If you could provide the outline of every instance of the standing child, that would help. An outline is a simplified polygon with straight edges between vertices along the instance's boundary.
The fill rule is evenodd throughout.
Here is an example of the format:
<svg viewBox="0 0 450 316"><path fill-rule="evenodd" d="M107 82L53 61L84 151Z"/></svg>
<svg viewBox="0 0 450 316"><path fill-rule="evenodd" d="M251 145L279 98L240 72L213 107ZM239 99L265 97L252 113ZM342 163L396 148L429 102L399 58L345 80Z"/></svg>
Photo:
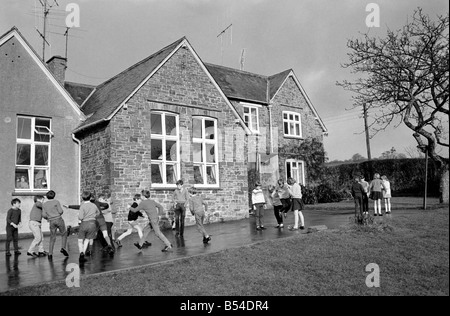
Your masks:
<svg viewBox="0 0 450 316"><path fill-rule="evenodd" d="M362 220L363 216L363 211L362 207L363 201L363 195L365 195L365 192L363 187L360 182L360 178L359 176L355 176L354 181L351 188L351 193L354 199L355 207L355 217L358 221L359 222Z"/></svg>
<svg viewBox="0 0 450 316"><path fill-rule="evenodd" d="M360 179L360 183L362 186L364 190L364 193L362 199L362 205L363 215L368 215L369 205L369 183L366 181L365 180L364 175L361 175Z"/></svg>
<svg viewBox="0 0 450 316"><path fill-rule="evenodd" d="M189 200L189 194L187 189L182 185L184 184L182 180L178 180L176 184L178 189L175 189L173 196L173 202L175 214L176 237L183 237L184 233L184 225L186 212L186 208Z"/></svg>
<svg viewBox="0 0 450 316"><path fill-rule="evenodd" d="M33 234L34 238L28 250L27 255L34 258L40 256L45 256L48 254L44 251L43 242L43 235L41 227L42 223L42 204L44 201L44 196L40 195L36 195L38 196L34 196L34 200L35 204L33 206L30 212L29 228ZM37 247L38 252L35 251Z"/></svg>
<svg viewBox="0 0 450 316"><path fill-rule="evenodd" d="M14 249L14 255L19 255L22 253L19 251L18 240L18 229L21 224L21 212L20 205L21 207L21 202L17 197L10 202L12 207L8 210L6 220L6 225L7 223L6 230L7 235L6 244L6 255L7 257L11 256L10 249L10 244L12 240Z"/></svg>
<svg viewBox="0 0 450 316"><path fill-rule="evenodd" d="M81 221L79 230L78 235L79 259L80 263L86 261L85 254L88 248L90 241L96 237L97 231L96 217L100 211L98 209L96 205L90 201L91 199L91 193L85 190L82 194L83 203L80 205L78 219Z"/></svg>
<svg viewBox="0 0 450 316"><path fill-rule="evenodd" d="M268 189L272 202L274 209L274 214L276 218L277 222L277 224L276 228L282 228L284 227L282 214L283 206L283 202L282 204L278 191L275 187L276 186L270 185Z"/></svg>
<svg viewBox="0 0 450 316"><path fill-rule="evenodd" d="M299 220L300 222L300 229L303 230L304 228L304 217L302 213L303 205L302 198L302 194L300 185L297 183L295 179L291 178L289 178L288 182L291 186L292 200L292 208L294 212L294 226L289 228L291 230L295 230L299 229Z"/></svg>
<svg viewBox="0 0 450 316"><path fill-rule="evenodd" d="M138 222L138 218L140 217L144 217L142 213L138 211L139 212L134 212L130 210L128 214L128 223L130 226L127 231L122 234L117 238L116 243L118 247L118 248L122 247L121 240L130 235L133 231L133 230L137 230L140 239L141 237L142 239L143 235L142 229L140 226ZM135 194L133 199L134 201L131 207L136 209L141 202L141 194Z"/></svg>
<svg viewBox="0 0 450 316"><path fill-rule="evenodd" d="M264 210L266 207L266 203L264 195L260 181L255 182L255 188L252 192L252 201L253 209L255 213L256 223L256 230L262 230L266 229L264 226L263 220L264 214Z"/></svg>
<svg viewBox="0 0 450 316"><path fill-rule="evenodd" d="M66 249L67 243L67 235L65 223L62 217L63 212L64 212L59 201L55 199L56 193L52 190L47 192L46 196L48 200L43 204L43 218L47 219L49 223L50 229L50 241L48 259L52 260L53 256L53 250L56 240L57 229L60 231L61 237L61 248L60 252L65 256L68 257L69 255Z"/></svg>
<svg viewBox="0 0 450 316"><path fill-rule="evenodd" d="M381 199L383 198L382 191L383 187L384 189L384 185L378 173L374 173L374 178L371 182L369 187L370 195L371 199L374 200L374 216L383 216L381 206Z"/></svg>
<svg viewBox="0 0 450 316"><path fill-rule="evenodd" d="M191 214L195 217L197 228L200 233L203 237L203 243L206 244L211 240L211 238L205 229L203 224L205 216L205 212L207 212L208 208L207 204L200 195L197 195L197 191L195 189L191 189L190 192L191 196L189 202L189 206Z"/></svg>
<svg viewBox="0 0 450 316"><path fill-rule="evenodd" d="M168 239L164 235L160 230L159 225L159 216L158 214L163 212L163 208L161 204L151 199L150 198L150 191L146 190L143 190L143 195L145 199L135 208L128 206L132 212L138 212L144 210L147 214L149 221L148 225L144 229L143 235L140 240L140 242L134 244L140 251L145 244L145 240L152 227L155 234L166 246L161 251L166 252L172 248L172 246Z"/></svg>
<svg viewBox="0 0 450 316"><path fill-rule="evenodd" d="M391 212L391 190L390 183L388 180L387 176L384 175L381 177L384 188L382 192L385 206L385 212L386 214L390 214Z"/></svg>

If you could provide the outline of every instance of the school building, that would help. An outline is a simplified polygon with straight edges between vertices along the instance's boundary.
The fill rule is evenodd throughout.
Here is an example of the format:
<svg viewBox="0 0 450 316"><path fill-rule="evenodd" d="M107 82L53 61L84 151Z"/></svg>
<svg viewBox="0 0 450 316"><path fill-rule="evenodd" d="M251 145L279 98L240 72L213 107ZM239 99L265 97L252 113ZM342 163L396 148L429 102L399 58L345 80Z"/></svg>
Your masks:
<svg viewBox="0 0 450 316"><path fill-rule="evenodd" d="M84 190L111 194L114 209L118 211L115 225L122 226L127 220L126 205L131 202L132 196L144 189L149 189L153 198L162 203L168 213L176 180L182 179L187 187L195 187L205 196L213 215L210 221L236 220L247 217L250 203L249 195L256 179L260 179L264 186L275 183L278 178L294 177L302 184L308 183L308 170L303 161L284 155L280 149L287 145L297 146L306 139L314 138L321 141L327 130L292 69L270 76L265 76L203 62L187 39L183 37L97 86L64 82L64 68L45 65L37 58L32 59L55 92L27 86L30 77L21 75L31 65L9 64L3 60L6 40L3 35L0 42L2 83L12 76L18 88L1 90L1 131L9 135L7 140L1 140L2 158L8 156L7 163L1 166L9 178L0 185L2 208L0 215L4 219L10 199L19 193L28 198L40 190L54 189L59 199L74 203L79 202L79 193ZM33 125L34 117L43 117L51 121L50 134L47 138L51 150L45 168L35 162L23 166L22 154L17 155L16 148L22 148L22 138L18 138L18 127L24 117L30 117ZM27 180L37 182L39 170L45 169L50 179L45 188L18 189L14 181L24 174L23 168L29 175ZM22 209L25 217L32 205L24 204ZM30 138L31 148L42 145ZM59 125L67 127L63 138ZM187 226L194 220L187 215ZM45 97L41 102L46 106L40 106L35 103ZM55 111L56 102L62 113ZM21 100L28 96L33 102ZM53 58L62 65L64 60ZM4 233L4 224L0 229L0 234ZM17 30L10 31L21 37ZM10 123L6 123L6 116L10 117ZM4 69L11 72L4 76ZM63 165L57 164L62 157Z"/></svg>

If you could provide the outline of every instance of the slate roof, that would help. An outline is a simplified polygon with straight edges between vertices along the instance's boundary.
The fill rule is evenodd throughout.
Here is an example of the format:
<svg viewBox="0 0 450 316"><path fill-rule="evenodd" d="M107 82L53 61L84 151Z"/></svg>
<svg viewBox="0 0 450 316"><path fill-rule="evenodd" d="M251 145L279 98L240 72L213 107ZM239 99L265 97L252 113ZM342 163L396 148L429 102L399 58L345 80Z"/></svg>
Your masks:
<svg viewBox="0 0 450 316"><path fill-rule="evenodd" d="M185 38L184 37L171 44L141 61L135 64L117 75L96 87L93 93L82 107L83 112L87 116L91 115L84 123L77 128L77 131L88 125L107 118L115 112L120 104L142 83L145 78L149 76L152 72Z"/></svg>
<svg viewBox="0 0 450 316"><path fill-rule="evenodd" d="M64 82L64 87L67 91L77 103L80 107L82 104L90 94L95 88L95 86L77 83L71 82Z"/></svg>

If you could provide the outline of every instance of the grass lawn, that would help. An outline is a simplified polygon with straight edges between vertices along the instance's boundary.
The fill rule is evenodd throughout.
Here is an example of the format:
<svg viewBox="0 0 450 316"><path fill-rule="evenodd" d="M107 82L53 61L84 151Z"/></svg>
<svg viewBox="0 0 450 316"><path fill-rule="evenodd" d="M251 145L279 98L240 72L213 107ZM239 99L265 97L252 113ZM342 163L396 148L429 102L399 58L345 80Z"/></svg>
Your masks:
<svg viewBox="0 0 450 316"><path fill-rule="evenodd" d="M1 295L158 295L181 296L185 295L200 296L204 295L245 296L327 295L449 295L449 211L447 207L436 207L430 210L422 211L413 208L401 210L390 218L385 216L381 222L369 227L361 227L350 224L339 229L262 242L248 246L162 264L118 272L82 277L80 288L69 288L62 282L29 287L3 293ZM376 263L380 269L380 288L370 288L366 287L366 278L370 272L366 272L366 266L371 263Z"/></svg>

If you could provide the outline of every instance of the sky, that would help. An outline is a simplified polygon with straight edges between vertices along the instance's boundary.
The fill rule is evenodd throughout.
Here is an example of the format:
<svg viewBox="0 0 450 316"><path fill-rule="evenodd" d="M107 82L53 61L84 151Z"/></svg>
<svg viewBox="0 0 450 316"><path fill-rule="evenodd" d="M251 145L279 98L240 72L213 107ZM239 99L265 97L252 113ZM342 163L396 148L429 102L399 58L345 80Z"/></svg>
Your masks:
<svg viewBox="0 0 450 316"><path fill-rule="evenodd" d="M242 52L245 49L244 70L263 75L272 75L292 68L329 131L323 141L329 160L347 160L357 153L367 157L364 123L359 109L353 109L351 93L336 85L337 81L353 78L349 70L341 67L347 60L347 39L361 38L363 33L384 37L388 29L395 30L401 27L419 6L430 16L448 13L449 7L448 0L382 0L374 1L352 0L90 0L57 0L58 6L54 5L50 10L47 29L50 46L46 48L46 60L55 55L65 56L65 30L68 4L77 4L80 11L80 27L71 29L69 34L67 81L97 85L162 48L185 36L203 61L239 69ZM42 32L42 7L39 0L0 0L0 34L5 33L15 25L37 52L42 54L42 40L35 28ZM409 129L401 125L374 135L370 141L372 159L393 147L400 153L410 152L417 145ZM371 3L377 4L380 10L380 26L369 28L366 24L366 18L371 12L366 11L366 6ZM233 25L222 36L218 36L229 24ZM448 148L440 153L448 158ZM55 0L46 0L51 6Z"/></svg>

